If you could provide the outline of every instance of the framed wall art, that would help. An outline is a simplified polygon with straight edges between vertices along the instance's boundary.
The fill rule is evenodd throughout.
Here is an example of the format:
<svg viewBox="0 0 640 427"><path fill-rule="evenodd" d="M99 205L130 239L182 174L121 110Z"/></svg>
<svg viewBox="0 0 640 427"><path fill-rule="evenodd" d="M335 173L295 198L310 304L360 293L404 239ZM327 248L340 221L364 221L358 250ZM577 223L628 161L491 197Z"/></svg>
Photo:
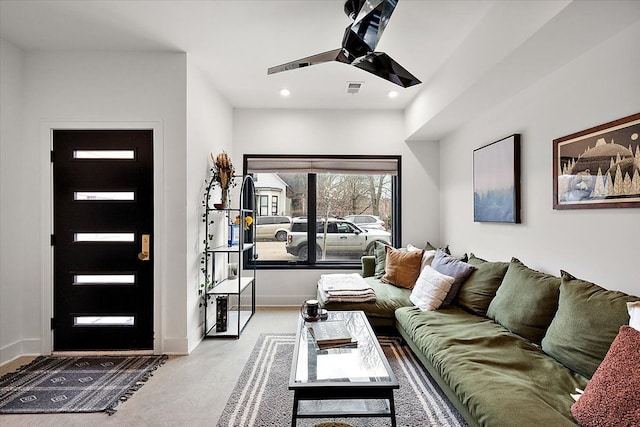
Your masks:
<svg viewBox="0 0 640 427"><path fill-rule="evenodd" d="M520 134L515 134L477 149L473 151L473 178L474 222L493 222L520 223Z"/></svg>
<svg viewBox="0 0 640 427"><path fill-rule="evenodd" d="M640 113L632 115L579 132L553 140L553 209L609 208L640 207Z"/></svg>

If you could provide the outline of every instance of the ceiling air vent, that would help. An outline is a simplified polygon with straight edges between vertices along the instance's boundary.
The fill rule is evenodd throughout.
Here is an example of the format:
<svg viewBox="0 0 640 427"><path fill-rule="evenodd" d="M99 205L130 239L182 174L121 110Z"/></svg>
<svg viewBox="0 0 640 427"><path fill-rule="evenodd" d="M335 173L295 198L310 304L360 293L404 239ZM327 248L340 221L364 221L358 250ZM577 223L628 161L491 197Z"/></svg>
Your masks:
<svg viewBox="0 0 640 427"><path fill-rule="evenodd" d="M362 85L362 82L348 82L347 89L347 93L354 94L358 93L359 92Z"/></svg>

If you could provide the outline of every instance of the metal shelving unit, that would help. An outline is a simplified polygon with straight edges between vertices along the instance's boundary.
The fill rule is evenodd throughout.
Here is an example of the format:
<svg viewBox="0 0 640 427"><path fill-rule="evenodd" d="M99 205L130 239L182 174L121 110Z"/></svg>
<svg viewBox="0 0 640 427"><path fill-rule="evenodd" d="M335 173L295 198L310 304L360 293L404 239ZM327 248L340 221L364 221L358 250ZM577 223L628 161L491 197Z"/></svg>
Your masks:
<svg viewBox="0 0 640 427"><path fill-rule="evenodd" d="M216 278L216 267L222 266L225 270L222 279L218 281L214 280L203 296L205 331L205 337L232 337L239 338L244 328L255 313L255 297L256 275L255 262L250 267L244 264L255 257L255 224L244 231L242 226L247 216L255 217L252 198L254 183L251 176L244 176L242 182L238 206L234 208L217 209L205 206L206 237L208 236L210 224L209 215L218 215L220 221L224 221L229 225L225 228L228 234L236 217L240 217L239 232L239 240L237 245L228 244L207 249L205 253L205 265L204 274L212 278ZM237 264L237 277L228 277L228 265L233 262Z"/></svg>

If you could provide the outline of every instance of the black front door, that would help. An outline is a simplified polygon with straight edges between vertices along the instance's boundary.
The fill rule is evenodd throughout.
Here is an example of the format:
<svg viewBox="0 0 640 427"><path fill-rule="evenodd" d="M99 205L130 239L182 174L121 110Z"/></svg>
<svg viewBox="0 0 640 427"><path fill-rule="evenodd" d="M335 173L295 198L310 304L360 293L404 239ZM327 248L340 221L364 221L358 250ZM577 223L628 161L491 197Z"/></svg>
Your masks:
<svg viewBox="0 0 640 427"><path fill-rule="evenodd" d="M148 350L153 348L153 130L53 130L53 151L54 221L52 241L54 250L54 318L52 322L54 351L111 350Z"/></svg>

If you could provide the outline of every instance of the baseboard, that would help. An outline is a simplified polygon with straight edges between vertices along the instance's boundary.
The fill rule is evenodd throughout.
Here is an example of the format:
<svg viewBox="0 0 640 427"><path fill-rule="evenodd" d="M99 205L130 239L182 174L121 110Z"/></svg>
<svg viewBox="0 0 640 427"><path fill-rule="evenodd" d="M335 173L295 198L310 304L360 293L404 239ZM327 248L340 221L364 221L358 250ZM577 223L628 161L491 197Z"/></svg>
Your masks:
<svg viewBox="0 0 640 427"><path fill-rule="evenodd" d="M186 355L190 352L188 350L189 348L189 343L187 339L164 339L162 347L162 353L169 355Z"/></svg>
<svg viewBox="0 0 640 427"><path fill-rule="evenodd" d="M25 340L17 341L2 348L0 348L0 366L7 364L22 356L37 356L41 355L41 341L38 339Z"/></svg>

